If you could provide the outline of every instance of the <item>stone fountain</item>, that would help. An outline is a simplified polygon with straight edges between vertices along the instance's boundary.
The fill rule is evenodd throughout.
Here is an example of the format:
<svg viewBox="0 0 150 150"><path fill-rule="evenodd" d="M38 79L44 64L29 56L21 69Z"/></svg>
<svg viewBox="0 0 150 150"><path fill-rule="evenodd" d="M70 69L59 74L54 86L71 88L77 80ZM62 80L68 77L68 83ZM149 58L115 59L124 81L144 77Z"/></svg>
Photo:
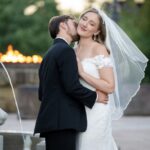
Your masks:
<svg viewBox="0 0 150 150"><path fill-rule="evenodd" d="M45 150L44 144L41 145L41 141L43 143L44 140L40 138L37 136L33 136L33 133L31 132L23 131L23 132L15 130L11 130L7 129L9 130L0 130L0 150ZM8 114L0 108L0 124L1 126L4 125L5 122L8 117L8 121L9 119ZM12 125L9 122L10 126ZM7 121L6 124L8 124Z"/></svg>
<svg viewBox="0 0 150 150"><path fill-rule="evenodd" d="M7 111L10 115L9 114L8 121L11 114L12 113L16 113L16 108L17 110L17 117L10 121L11 122L7 121L5 125L1 127L0 132L1 138L2 136L0 146L2 145L4 147L0 147L0 150L36 150L39 148L38 143L42 140L38 137L33 136L33 134L34 133L25 131L22 127L22 123L21 119L35 119L39 108L38 96L37 94L38 86L37 88L38 82L38 70L40 63L42 59L41 57L37 55L29 56L23 56L18 50L14 50L12 46L13 45L9 45L6 54L4 54L0 53L0 88L1 88L0 95L0 107L1 107ZM2 125L6 119L7 115L1 108L0 113L0 124ZM12 112L10 108L11 106L11 109L13 104L15 108ZM13 127L16 127L16 130L13 130ZM17 126L18 122L20 126ZM12 122L16 122L17 124L16 124Z"/></svg>
<svg viewBox="0 0 150 150"><path fill-rule="evenodd" d="M28 64L14 63L16 64L10 63L4 63L5 67L6 67L11 78L12 83L14 87L17 100L22 119L35 119L39 108L38 93L38 72L39 64ZM16 107L13 98L12 92L9 84L10 84L6 75L5 71L1 65L0 66L0 75L3 77L0 77L0 89L1 87L0 96L0 106L8 112L12 113L16 112L15 107Z"/></svg>
<svg viewBox="0 0 150 150"><path fill-rule="evenodd" d="M5 121L6 120L8 115L7 114L7 113L0 108L0 125L3 125ZM3 150L3 137L4 136L0 135L0 150Z"/></svg>
<svg viewBox="0 0 150 150"><path fill-rule="evenodd" d="M13 92L15 102L17 109L18 121L16 122L20 123L21 131L17 130L12 130L13 125L11 121L9 124L10 130L7 128L6 127L3 131L1 127L0 133L1 137L1 139L0 150L37 150L39 144L41 140L39 137L35 137L32 132L27 132L23 130L22 126L21 119L34 119L37 113L38 104L35 102L38 102L36 92L37 94L37 88L34 83L34 85L24 85L23 83L24 80L19 80L23 82L19 82L21 83L19 84L13 84L17 87L15 89L17 89L16 95L15 97L14 89L12 83L12 80L9 80L7 82L9 81L12 89L12 94ZM6 119L7 115L1 108L0 116L1 116L0 122L2 125ZM22 72L23 72L28 75L26 75L22 77L27 77L29 80L29 71L27 67L26 69L24 68ZM12 77L12 79L14 79L13 76L9 75L12 74L10 70L6 71L6 73L8 77L8 79ZM20 68L15 69L15 72L14 72L14 68L12 72L14 73L20 73L21 68L22 70L22 65ZM21 109L20 110L22 111L19 111L19 109L18 105L20 105ZM35 108L36 106L36 109L34 110L31 108ZM34 111L34 114L30 114L33 112ZM17 98L17 99L15 98L16 96ZM27 68L27 72L26 71L26 70ZM35 80L35 75L34 78ZM30 104L28 105L25 104ZM8 72L9 71L9 74L8 73ZM18 99L18 103L17 101ZM4 138L4 142L3 140Z"/></svg>
<svg viewBox="0 0 150 150"><path fill-rule="evenodd" d="M4 124L5 120L6 120L8 115L4 110L0 108L0 125Z"/></svg>

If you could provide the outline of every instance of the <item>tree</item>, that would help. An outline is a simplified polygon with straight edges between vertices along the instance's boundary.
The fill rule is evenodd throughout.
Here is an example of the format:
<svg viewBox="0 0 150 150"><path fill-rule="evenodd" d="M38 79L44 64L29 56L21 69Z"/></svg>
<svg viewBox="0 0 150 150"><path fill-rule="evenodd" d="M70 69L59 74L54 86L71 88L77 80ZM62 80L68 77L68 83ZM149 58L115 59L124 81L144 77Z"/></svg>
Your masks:
<svg viewBox="0 0 150 150"><path fill-rule="evenodd" d="M150 28L149 30L150 24L149 16L150 12L150 1L146 0L142 7L140 8L134 5L133 1L128 1L127 5L128 3L129 8L123 10L120 17L120 21L119 23L120 25L127 33L136 44L143 53L150 59L149 42L150 44ZM148 63L148 65L146 69L146 78L145 76L144 82L150 82L150 63ZM132 8L131 10L129 9Z"/></svg>
<svg viewBox="0 0 150 150"><path fill-rule="evenodd" d="M50 18L55 15L59 15L59 13L57 9L56 8L56 4L54 0L43 0L44 4L44 6L39 7L37 11L32 15L28 16L24 15L24 9L29 6L32 5L36 5L40 0L10 0L0 0L0 30L0 51L3 52L6 50L8 44L13 44L14 48L18 49L25 54L33 54L37 53L38 54L42 54L47 50L51 43L51 40L48 33L48 23Z"/></svg>
<svg viewBox="0 0 150 150"><path fill-rule="evenodd" d="M150 44L150 28L149 30L150 24L149 16L150 12L150 1L146 0L142 7L137 6L133 0L127 0L123 5L123 2L120 8L119 19L117 23L118 23L128 35L135 43L144 54L150 59L149 42ZM144 80L144 82L150 82L150 63L148 63L148 65L146 69L146 76ZM111 7L108 7L104 5L105 10L107 11L110 16L112 16Z"/></svg>

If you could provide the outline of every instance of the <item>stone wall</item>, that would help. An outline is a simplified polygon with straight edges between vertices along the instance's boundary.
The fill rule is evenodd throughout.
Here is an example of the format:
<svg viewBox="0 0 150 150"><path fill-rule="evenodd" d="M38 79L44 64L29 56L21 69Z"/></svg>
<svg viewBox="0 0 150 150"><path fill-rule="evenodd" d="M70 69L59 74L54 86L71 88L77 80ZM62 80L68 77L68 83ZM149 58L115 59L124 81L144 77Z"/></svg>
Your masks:
<svg viewBox="0 0 150 150"><path fill-rule="evenodd" d="M37 86L39 82L38 75L39 64L14 64L8 63L10 64L5 64L5 66L10 76L18 102L20 102L22 99L22 103L19 103L21 108L23 106L20 104L24 103L23 104L27 102L30 109L31 105L34 105L36 101L36 105L38 108L38 105ZM4 109L6 111L11 113L12 112L16 112L16 106L13 95L8 78L5 71L4 70L0 64L0 107ZM18 91L22 92L22 96L20 95ZM23 95L23 90L20 89L23 88L24 85L24 93ZM36 110L34 109L33 110L36 114ZM28 89L27 87L25 88L26 85L28 85ZM33 116L33 113L32 115L29 116ZM32 90L31 88L32 86ZM26 96L25 94L26 92ZM18 98L19 96L19 100Z"/></svg>
<svg viewBox="0 0 150 150"><path fill-rule="evenodd" d="M17 88L17 96L18 104L20 112L21 118L24 119L33 119L37 118L38 110L39 112L40 101L38 99L38 86L26 84L27 85L22 85Z"/></svg>
<svg viewBox="0 0 150 150"><path fill-rule="evenodd" d="M38 82L39 84L38 75L38 71L39 65L37 64L31 64L27 65L27 64L18 64L12 65L14 64L7 64L6 66L11 77L13 85L14 85L15 89L15 93L17 94L17 98L20 106L22 110L22 117L27 117L27 113L32 113L31 111L27 112L24 111L26 111L26 107L32 108L33 106L32 105L38 106L34 110L33 108L33 112L37 113L37 110L39 106L38 101ZM150 115L150 84L142 84L140 90L128 106L125 112L125 115ZM7 78L3 68L0 65L0 107L2 107L5 111L10 112L14 112L16 107L13 98L12 92L9 83L8 78ZM30 117L36 115L31 114Z"/></svg>
<svg viewBox="0 0 150 150"><path fill-rule="evenodd" d="M37 84L38 82L38 72L39 64L5 64L6 69L7 69L13 84L15 86L22 84ZM1 65L0 68L0 86L4 86L9 85L9 81L7 76L6 73L2 67Z"/></svg>
<svg viewBox="0 0 150 150"><path fill-rule="evenodd" d="M125 112L125 115L150 115L150 84L142 84L140 89L136 96L134 97L128 106Z"/></svg>

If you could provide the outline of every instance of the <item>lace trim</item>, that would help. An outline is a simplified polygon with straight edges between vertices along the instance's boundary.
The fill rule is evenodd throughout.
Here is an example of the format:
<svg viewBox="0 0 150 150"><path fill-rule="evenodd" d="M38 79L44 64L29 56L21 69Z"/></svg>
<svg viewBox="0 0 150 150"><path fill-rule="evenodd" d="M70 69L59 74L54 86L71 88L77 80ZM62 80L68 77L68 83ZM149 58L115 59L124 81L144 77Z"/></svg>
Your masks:
<svg viewBox="0 0 150 150"><path fill-rule="evenodd" d="M99 56L95 56L93 60L96 65L98 68L99 69L103 68L104 67L113 67L113 64L111 59L110 56L106 57L103 55L97 55Z"/></svg>

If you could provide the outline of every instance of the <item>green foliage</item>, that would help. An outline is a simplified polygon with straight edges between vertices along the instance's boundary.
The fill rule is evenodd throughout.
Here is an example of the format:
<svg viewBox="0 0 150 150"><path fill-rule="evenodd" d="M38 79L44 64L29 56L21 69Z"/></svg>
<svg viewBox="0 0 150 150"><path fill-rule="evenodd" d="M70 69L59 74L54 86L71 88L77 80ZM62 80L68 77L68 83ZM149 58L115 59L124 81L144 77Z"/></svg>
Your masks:
<svg viewBox="0 0 150 150"><path fill-rule="evenodd" d="M27 16L24 15L24 9L30 5L35 4L40 1L38 0L0 0L0 29L0 52L4 52L6 49L8 44L13 44L15 49L19 49L22 53L27 54L43 54L47 49L51 43L52 42L49 36L48 29L48 23L50 18L55 15L59 15L59 13L57 9L56 8L56 3L52 0L44 0L45 4L44 6L39 8L33 15Z"/></svg>
<svg viewBox="0 0 150 150"><path fill-rule="evenodd" d="M121 27L128 35L134 42L143 53L150 59L150 52L149 48L150 38L150 21L149 17L150 11L150 2L149 0L145 0L145 3L139 7L137 4L135 4L134 0L126 0L126 1L122 6L121 4L119 10L118 8L118 13L119 19L117 23L121 26ZM146 75L143 81L144 82L150 82L150 62L148 62L148 65L146 69ZM109 4L109 7L108 7L104 5L104 8L110 16L112 16L112 8Z"/></svg>
<svg viewBox="0 0 150 150"><path fill-rule="evenodd" d="M125 8L121 11L119 23L120 25L127 33L136 44L143 53L150 59L150 50L149 46L150 40L150 21L149 17L150 11L150 1L148 0L146 0L144 4L141 8L138 8L135 3L132 2L134 1L128 1L128 2ZM150 63L148 63L148 65L146 69L146 76L144 80L144 82L150 82Z"/></svg>
<svg viewBox="0 0 150 150"><path fill-rule="evenodd" d="M48 30L48 23L50 18L55 15L59 15L58 9L57 11L56 6L55 0L42 0L46 3L44 6L39 8L33 15L29 16L24 16L24 9L30 5L35 4L41 0L0 0L0 52L5 52L8 44L13 44L15 49L19 49L22 53L27 54L39 54L43 55L44 53L51 44L52 41L49 35ZM145 0L145 4L140 8L136 7L134 0L128 0L125 6L120 13L120 17L119 24L131 38L145 55L150 59L150 52L149 48L150 38L150 21L149 17L150 11L150 0ZM146 70L146 75L145 82L150 82L150 63ZM93 2L93 0L89 0L89 2Z"/></svg>

